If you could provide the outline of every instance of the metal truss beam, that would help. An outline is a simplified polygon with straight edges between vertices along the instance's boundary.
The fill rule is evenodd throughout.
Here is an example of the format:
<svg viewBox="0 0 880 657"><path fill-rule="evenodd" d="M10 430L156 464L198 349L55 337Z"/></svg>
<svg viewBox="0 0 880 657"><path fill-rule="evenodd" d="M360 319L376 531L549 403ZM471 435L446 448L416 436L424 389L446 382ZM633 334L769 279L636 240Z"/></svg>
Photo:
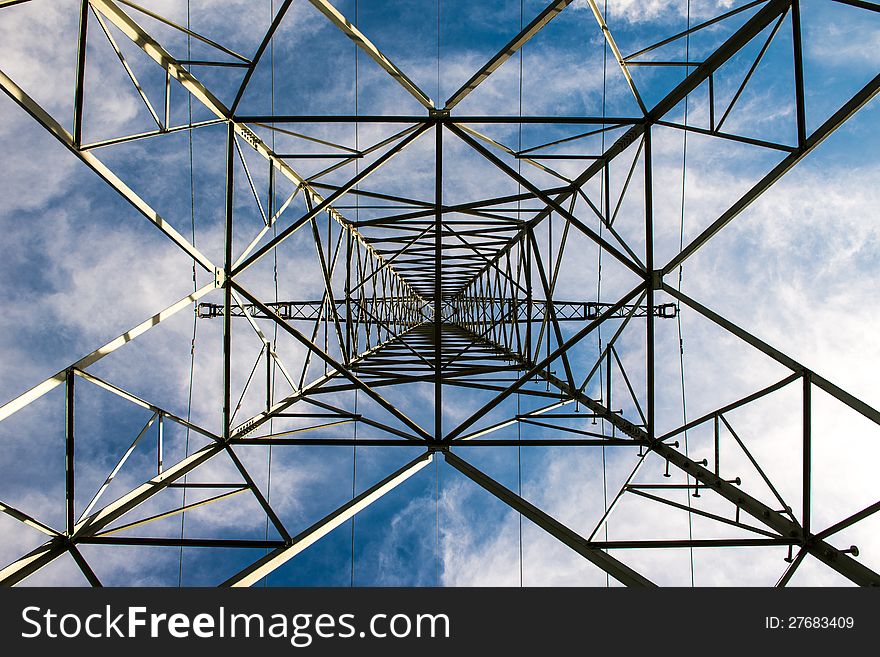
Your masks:
<svg viewBox="0 0 880 657"><path fill-rule="evenodd" d="M877 75L863 87L815 131L793 152L785 158L700 234L696 237L676 256L669 261L661 270L664 275L673 271L748 207L785 174L809 154L856 112L873 99L880 90L880 75Z"/></svg>
<svg viewBox="0 0 880 657"><path fill-rule="evenodd" d="M509 59L574 0L557 0L552 2L533 19L530 23L483 66L459 89L446 101L444 109L449 111L458 104L504 63Z"/></svg>
<svg viewBox="0 0 880 657"><path fill-rule="evenodd" d="M651 587L655 585L649 580L631 568L592 545L582 537L561 523L534 506L464 460L449 451L444 451L444 457L447 463L491 493L585 558L627 586Z"/></svg>
<svg viewBox="0 0 880 657"><path fill-rule="evenodd" d="M428 110L434 109L434 102L395 65L352 23L341 14L331 3L324 0L309 0L311 4L323 14L350 39L381 67L421 104Z"/></svg>
<svg viewBox="0 0 880 657"><path fill-rule="evenodd" d="M749 515L768 527L781 539L791 539L802 545L805 551L860 586L880 586L880 575L809 531L785 515L746 493L737 486L680 452L673 446L652 436L642 427L636 425L579 390L571 390L567 384L546 372L546 362L538 366L531 366L529 372L531 376L538 376L546 380L570 398L602 417L624 435L641 442L647 442L650 450L703 485L704 489L713 491L735 505L736 509ZM495 343L494 348L512 358L522 358ZM524 367L529 367L531 363L523 363Z"/></svg>
<svg viewBox="0 0 880 657"><path fill-rule="evenodd" d="M631 127L608 147L602 155L573 180L569 189L559 194L528 222L531 227L535 227L554 211L558 212L567 200L596 175L607 168L610 162L643 136L650 125L659 121L743 47L789 8L790 0L770 0L650 110L642 120L632 119L622 121L617 118L594 118L589 122L603 124L629 123ZM507 247L499 251L495 258L501 258L525 233L524 227L519 234L511 238ZM455 117L455 122L464 123L470 117ZM652 272L641 273L647 280L652 276ZM510 122L518 122L520 117L511 117ZM474 279L484 272L485 268L477 274ZM622 262L626 263L630 260L626 258Z"/></svg>
<svg viewBox="0 0 880 657"><path fill-rule="evenodd" d="M635 306L629 305L618 308L613 304L601 302L555 300L550 304L544 299L533 299L530 318L526 314L529 309L527 305L514 299L499 297L488 297L480 298L468 297L469 303L496 309L496 316L518 321L543 322L548 312L548 305L552 305L556 320L560 322L583 322L596 319L602 312L614 307L613 314L608 318L624 318L634 309L634 317L645 317L648 311L646 305ZM269 302L264 305L282 319L315 321L323 318L324 301L316 300L290 301ZM362 312L357 301L349 304L344 300L335 301L339 322L356 321L357 312ZM271 315L266 315L255 304L242 304L231 309L233 317L251 317L259 319L270 319ZM401 302L392 298L366 299L366 312L377 316L385 306L392 307ZM199 303L197 310L199 318L218 318L223 316L223 304ZM678 310L674 303L654 305L653 311L656 318L676 318ZM351 306L352 314L349 318L347 305ZM428 319L428 315L422 315L421 321ZM493 320L486 319L482 321L488 324ZM371 308L375 304L379 310Z"/></svg>
<svg viewBox="0 0 880 657"><path fill-rule="evenodd" d="M190 294L94 351L0 407L0 421L6 418L65 382L67 370L83 370L177 313L184 308L191 307L193 303L219 286L215 281Z"/></svg>
<svg viewBox="0 0 880 657"><path fill-rule="evenodd" d="M432 462L432 453L426 452L384 479L371 487L313 525L288 541L284 546L278 548L252 564L224 582L221 586L232 587L247 587L251 586L274 571L295 556L354 516L362 510L401 484Z"/></svg>
<svg viewBox="0 0 880 657"><path fill-rule="evenodd" d="M236 135L247 142L277 170L294 184L296 190L302 189L310 198L315 209L309 218L300 219L293 228L289 228L277 237L240 262L236 261L233 273L238 274L268 252L319 212L326 211L341 225L352 232L377 259L383 260L339 212L334 209L312 186L281 158L276 155L243 121L234 119L232 111L215 96L184 66L179 62L152 36L111 0L93 0L92 5L102 13L151 58L219 119L229 121L234 127ZM403 147L399 144L381 159L383 163ZM413 133L403 135L404 146L415 138ZM349 187L353 187L366 173L350 183ZM368 169L371 171L381 165L373 165ZM330 197L335 199L343 193L338 193ZM261 237L265 229L257 238Z"/></svg>
<svg viewBox="0 0 880 657"><path fill-rule="evenodd" d="M357 377L346 367L324 352L288 322L276 315L266 306L239 284L232 280L232 286L242 295L248 299L264 313L273 318L279 327L296 339L308 349L317 355L339 374L346 378L356 387L368 395L396 418L411 429L425 440L432 440L432 435L418 425Z"/></svg>
<svg viewBox="0 0 880 657"><path fill-rule="evenodd" d="M115 190L139 212L158 228L161 232L206 270L215 275L217 269L210 260L181 235L175 228L129 187L93 153L81 150L71 134L65 129L0 69L0 86L7 95L29 114L63 145Z"/></svg>

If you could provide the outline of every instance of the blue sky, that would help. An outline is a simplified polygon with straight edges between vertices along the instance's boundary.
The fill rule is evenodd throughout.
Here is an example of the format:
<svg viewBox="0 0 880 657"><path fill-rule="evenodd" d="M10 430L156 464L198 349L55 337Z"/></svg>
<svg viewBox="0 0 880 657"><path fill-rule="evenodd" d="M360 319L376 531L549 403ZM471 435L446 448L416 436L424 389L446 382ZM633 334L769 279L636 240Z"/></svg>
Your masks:
<svg viewBox="0 0 880 657"><path fill-rule="evenodd" d="M0 99L2 274L8 284L0 341L5 374L0 379L0 401L8 400L192 291L192 261L3 95ZM874 406L880 403L870 372L880 353L872 334L878 276L877 101L868 105L684 265L683 290ZM357 515L354 548L356 585L519 585L521 563L525 585L605 585L605 574L530 523L516 514L439 460ZM456 108L457 114L518 114L521 89L523 115L602 115L635 117L638 109L585 1L572 4L516 56ZM360 2L356 7L358 27L430 97L444 100L520 29L520 2L441 2L438 64L437 2ZM424 109L308 3L296 1L277 34L273 52L275 113L354 114L424 114ZM459 454L515 491L522 468L521 495L576 530L588 535L603 512L603 463L597 448L525 448L518 464L516 447L460 448ZM0 68L70 129L78 3L34 1L0 11ZM825 0L803 1L807 126L812 130L877 73L878 15ZM0 423L0 499L55 527L63 526L63 391L59 388ZM822 528L876 501L877 426L816 393L813 526ZM688 418L693 418L782 378L786 371L687 309L681 316ZM88 370L181 416L187 415L192 315L183 311ZM352 448L299 446L274 448L270 498L293 535L352 497ZM693 134L689 135L684 210L686 244L782 158L782 154ZM184 132L96 150L98 156L186 237L191 229L189 140ZM82 380L77 389L79 512L151 414ZM790 22L787 18L724 127L738 135L790 144L794 138ZM799 397L789 390L730 415L730 421L788 500L799 500ZM88 52L86 142L150 129L150 117L93 20L94 47ZM223 262L224 125L193 130L195 243L213 262ZM677 253L681 215L682 132L661 127L654 130L655 258L662 264ZM105 584L177 585L179 564L177 548L84 548L83 553ZM192 1L192 28L250 57L270 21L270 3ZM687 27L687 3L609 1L606 20L625 55ZM694 551L695 584L772 584L784 568L785 547ZM273 585L347 585L351 582L352 530L347 523L279 569L268 581ZM194 364L192 421L216 432L220 425L222 321L199 320ZM517 185L448 133L444 195L450 203L517 192ZM266 518L248 492L186 514L186 536L264 538ZM368 180L364 187L431 201L433 133L427 133ZM278 298L320 298L323 286L310 232L300 230L278 249ZM658 432L682 424L678 324L658 321ZM626 497L608 527L609 538L680 538L688 534L687 515L653 509ZM572 234L559 273L558 297L596 300L598 249L584 237ZM183 584L214 585L261 555L262 550L185 550ZM690 584L689 552L639 550L614 555L661 584ZM419 454L419 448L359 448L355 492L360 492ZM155 474L156 426L152 426L103 499L105 504ZM370 145L404 126L334 124L299 127L348 147ZM508 146L529 146L575 134L579 128L473 126ZM717 72L714 91L723 110L763 43L761 35ZM261 226L259 212L237 163L235 246L238 253ZM163 73L117 30L114 36L154 105L161 108ZM423 427L433 424L431 389L413 384L382 392ZM7 564L42 542L43 536L4 516L0 518L0 560ZM644 249L644 210L639 193L625 195L616 229L640 256ZM241 103L242 113L269 113L272 108L272 59L265 57ZM677 84L683 70L640 67L633 78L649 107ZM233 388L240 392L261 345L244 320L237 320ZM880 567L877 517L841 533L835 545L859 544L865 565ZM621 336L620 355L633 381L644 379L644 324L634 324ZM724 464L751 495L770 501L770 494L728 437ZM605 486L612 497L636 463L634 448L606 449ZM748 11L692 38L689 56L700 59L753 14ZM601 300L614 301L636 283L633 275L604 255ZM448 387L443 421L463 420L489 397ZM275 297L271 259L264 259L243 275L242 283L266 301ZM196 74L228 105L241 77L236 68ZM83 584L69 556L26 583ZM236 449L265 494L268 474L266 447ZM792 583L844 584L834 572L808 559ZM142 23L180 59L186 55L186 39L145 18ZM704 84L688 98L688 125L708 124L707 90ZM166 421L166 465L184 457L185 431ZM239 481L223 454L191 481ZM556 216L538 230L542 250L557 249L564 222ZM691 23L745 3L692 1ZM166 492L122 522L175 507L180 490ZM611 166L612 199L623 186L636 144ZM703 428L689 433L690 456L712 458L711 436ZM175 536L181 530L178 516L136 530L139 536ZM326 152L325 148L276 134L276 152ZM279 334L277 351L289 364L302 362L303 347ZM650 456L638 475L641 483L662 482L663 461ZM177 21L185 21L185 2L143 2ZM243 154L258 187L268 178L262 158L246 148ZM171 115L178 124L189 114L184 90L173 87ZM596 154L603 144L598 135L555 152ZM707 520L694 519L694 537L732 536ZM598 347L593 335L571 353L583 369ZM517 411L514 397L475 426L487 426ZM353 424L310 432L311 437L352 437ZM542 187L557 184L551 176L523 164L523 174ZM574 177L585 163L558 159L547 163ZM385 422L388 416L360 394L359 410ZM656 59L682 59L682 42L657 50ZM330 162L302 159L293 166L307 176ZM704 494L702 509L729 514L729 506ZM259 394L245 397L241 418L259 410ZM356 173L351 164L326 178L337 185ZM543 8L543 2L523 2L525 24ZM574 213L598 230L598 223L582 201ZM300 197L288 209L287 223L306 211ZM376 429L360 425L357 437L386 437ZM333 3L354 20L355 1ZM336 394L335 402L352 409L352 394ZM194 102L194 121L210 117ZM223 294L216 290L202 300L220 303ZM631 189L644 185L637 166ZM539 403L523 395L521 411ZM205 443L191 434L189 452ZM626 417L635 407L618 396ZM683 105L666 118L681 121ZM194 45L193 59L210 53ZM253 128L269 143L271 132Z"/></svg>

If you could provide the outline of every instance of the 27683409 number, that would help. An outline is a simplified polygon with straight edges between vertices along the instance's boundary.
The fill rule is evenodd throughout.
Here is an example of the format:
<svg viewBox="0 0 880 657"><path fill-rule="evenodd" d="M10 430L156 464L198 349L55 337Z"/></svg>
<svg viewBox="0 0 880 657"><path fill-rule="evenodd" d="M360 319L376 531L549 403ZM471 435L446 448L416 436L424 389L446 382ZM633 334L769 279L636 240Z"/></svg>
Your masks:
<svg viewBox="0 0 880 657"><path fill-rule="evenodd" d="M765 629L852 629L854 626L854 618L851 616L789 616L787 617L765 616Z"/></svg>

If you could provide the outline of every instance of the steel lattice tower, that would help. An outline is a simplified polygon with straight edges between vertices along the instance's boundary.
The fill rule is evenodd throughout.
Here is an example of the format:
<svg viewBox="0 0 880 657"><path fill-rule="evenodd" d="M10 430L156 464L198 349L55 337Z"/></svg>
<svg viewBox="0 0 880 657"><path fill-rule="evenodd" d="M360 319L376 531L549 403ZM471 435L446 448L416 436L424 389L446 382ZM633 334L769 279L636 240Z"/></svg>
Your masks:
<svg viewBox="0 0 880 657"><path fill-rule="evenodd" d="M785 585L808 555L858 585L880 585L880 576L858 560L858 550L834 544L836 534L877 512L880 502L819 530L811 525L811 396L818 390L877 425L880 412L690 296L674 282L681 266L878 93L880 76L875 76L813 130L807 125L800 0L745 2L624 56L598 2L582 3L609 59L608 75L624 83L637 110L630 116L575 116L467 115L458 110L530 42L571 9L572 0L551 1L444 102L439 105L328 0L309 1L338 31L357 46L362 60L424 109L402 115L255 113L243 110L294 3L280 0L256 50L249 57L127 0L82 0L72 131L0 69L0 85L10 98L194 262L194 291L0 407L1 422L57 388L65 391L65 526L53 527L25 509L2 503L2 512L44 534L44 543L0 570L0 583L13 586L68 553L93 585L101 585L81 547L109 545L265 550L265 554L215 583L249 587L439 459L624 585L653 586L653 580L620 557L620 550L775 547L789 552L778 583ZM656 133L661 129L742 145L776 156L772 168L667 260L655 259ZM657 430L658 374L657 326L674 322L682 312L700 316L788 371L780 380L667 431ZM177 314L195 309L199 326L222 327L220 429L211 429L124 389L96 373L94 366ZM223 254L210 257L156 208L155 195L190 192L188 187L142 194L102 159L102 148L208 133L224 150ZM473 463L471 456L483 448L540 446L580 450L624 450L632 473L609 493L603 514L591 535L573 530ZM417 457L375 479L336 510L293 533L240 453L252 445L279 451L292 446L418 449ZM790 467L803 486L797 504L784 499L734 428L730 415L785 388L800 395L800 448ZM790 37L794 142L780 143L722 129L774 37ZM94 385L151 414L132 444L120 442L108 478L96 491L78 484L78 391ZM87 50L97 39L109 44L156 123L153 130L87 142ZM240 495L254 499L277 539L233 537L138 536L137 528L202 507L222 516L228 498ZM630 526L626 540L602 539L601 528L623 498L666 511L709 519L731 533L656 539ZM318 297L276 298L265 281L273 258L306 241L312 258L297 265L320 283ZM110 501L103 494L147 431L157 432L154 476ZM599 249L607 272L616 271L621 294L597 299L594 279L560 293L561 279L583 265L583 250L572 243ZM728 106L715 101L716 77L726 64L757 43L757 55ZM664 47L727 25L721 41L700 61L655 59ZM515 190L499 197L465 196L454 184L474 161L473 178L488 167ZM538 147L513 149L492 135L510 127L558 131ZM164 111L128 63L133 51L165 76ZM726 468L721 443L755 466L751 483L769 486L770 500ZM637 70L674 70L676 77L656 100L642 94ZM157 36L159 26L199 43L214 59L187 58ZM211 482L197 477L219 459L229 463L239 480L200 498ZM702 429L712 435L714 463L689 456L683 435ZM165 458L170 427L199 439L178 461ZM401 192L394 163L413 152L406 166L417 169L422 192ZM159 495L183 488L191 492L190 502L154 514L150 505ZM710 122L698 126L680 118L684 101L706 103ZM370 134L352 149L325 136L341 125ZM231 101L209 83L218 69L239 75ZM635 479L644 462L685 483ZM632 198L639 230L623 230L617 212ZM879 5L855 0L828 1L874 17ZM366 435L340 438L329 428L356 424ZM635 357L620 345L628 330L641 337ZM308 175L297 170L319 160L329 165ZM559 162L579 167L576 176L559 174ZM187 103L193 108L183 124L173 121ZM0 1L1 14L28 0ZM597 354L584 346L604 334ZM685 490L687 505L667 496ZM254 412L239 416L245 398ZM694 497L711 500L702 510Z"/></svg>

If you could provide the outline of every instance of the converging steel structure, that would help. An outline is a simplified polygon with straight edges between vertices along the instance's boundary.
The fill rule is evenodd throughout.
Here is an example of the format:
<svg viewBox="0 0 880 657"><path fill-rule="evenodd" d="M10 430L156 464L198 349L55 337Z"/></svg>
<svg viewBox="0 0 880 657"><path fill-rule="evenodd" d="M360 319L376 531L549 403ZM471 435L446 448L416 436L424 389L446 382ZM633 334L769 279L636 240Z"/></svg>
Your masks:
<svg viewBox="0 0 880 657"><path fill-rule="evenodd" d="M66 390L66 523L54 528L27 511L0 502L1 511L45 535L45 542L0 570L0 583L13 586L68 553L93 585L102 584L80 549L89 544L264 549L266 554L216 584L245 587L258 582L438 458L625 586L654 586L652 579L624 562L626 550L780 546L789 556L780 566L778 584L784 586L809 555L858 585L880 585L880 576L858 559L858 549L835 544L835 535L879 510L880 501L825 528L811 524L811 396L817 388L877 425L880 412L681 291L674 281L680 266L878 93L878 74L816 128L807 128L800 0L760 0L741 4L626 56L618 47L601 2L585 2L610 63L608 75L621 76L639 110L631 116L464 115L457 107L572 4L572 0L552 1L443 103L437 103L328 0L309 0L311 4L424 110L411 115L245 113L242 104L291 9L292 0L277 1L270 27L254 52L246 56L129 0L82 0L71 131L0 69L0 86L12 100L192 259L202 283L186 296L0 407L0 422L58 387ZM102 151L124 143L225 128L225 248L221 261L213 261L101 159ZM695 312L790 371L777 382L667 432L657 431L655 326ZM745 145L779 157L774 167L667 261L656 260L653 135L662 128ZM93 373L92 366L182 311L195 310L200 325L222 323L222 421L215 431L148 401ZM421 449L419 455L294 536L237 452L251 445ZM498 446L617 450L632 459L632 475L614 492L592 534L578 533L468 461L474 450ZM730 413L789 386L801 391L801 445L790 467L802 481L802 500L785 500L732 425ZM132 444L120 445L117 464L97 492L78 484L75 389L92 384L152 413ZM795 142L779 143L725 131L724 124L772 41L790 30ZM86 50L92 40L108 41L155 123L155 130L87 143ZM137 536L137 527L206 506L221 515L228 498L253 495L278 538L254 539ZM735 533L708 538L602 540L602 526L624 497L672 513L700 515ZM312 260L300 266L316 271L324 289L318 298L272 298L248 279L296 240L313 241ZM562 272L587 266L570 243L591 243L628 284L617 299L599 299L583 284L581 297L557 291ZM145 517L146 503L169 489L210 489L190 478L220 456L232 462L241 479L210 496ZM444 182L460 156L490 167L518 192L464 200ZM102 495L147 431L157 431L155 476L111 501ZM433 189L430 195L371 184L376 174L416 147ZM749 44L763 44L732 100L722 108L713 95L717 72ZM653 59L654 50L733 23L720 45L699 61ZM770 503L753 494L736 472L726 471L720 442L746 456L775 497ZM496 126L565 129L566 135L526 149L508 147L492 134ZM164 110L138 80L124 38L165 72ZM657 101L646 101L634 70L668 66L679 75ZM176 424L204 442L175 463L164 462L163 431ZM150 27L180 32L217 56L199 60L172 53ZM714 436L714 462L690 458L682 435L707 425ZM326 137L328 127L375 127L376 142L351 148ZM708 91L710 120L704 127L679 120L683 101ZM638 469L650 459L683 476L685 483L635 483ZM636 327L642 334L643 364L625 368L619 337ZM226 103L207 81L217 69L238 73L237 93ZM206 119L175 124L172 100L182 89L187 103L211 114ZM621 205L638 198L638 237L619 231ZM260 349L244 384L235 351L256 338ZM431 413L407 409L405 389L431 390ZM711 511L670 498L673 490L720 503ZM461 416L443 411L463 390L474 405ZM328 428L354 423L370 436L334 437ZM244 202L262 221L249 235L239 216ZM871 16L880 9L874 2L838 0ZM249 418L236 415L244 398L260 400ZM329 166L308 176L296 170L320 159ZM605 328L598 355L583 349ZM561 173L560 161L581 167L575 176ZM283 355L279 334L300 350ZM571 151L586 143L601 145L595 153ZM1 13L28 0L0 1ZM284 153L275 138L301 150ZM614 192L612 178L622 172L623 184Z"/></svg>

